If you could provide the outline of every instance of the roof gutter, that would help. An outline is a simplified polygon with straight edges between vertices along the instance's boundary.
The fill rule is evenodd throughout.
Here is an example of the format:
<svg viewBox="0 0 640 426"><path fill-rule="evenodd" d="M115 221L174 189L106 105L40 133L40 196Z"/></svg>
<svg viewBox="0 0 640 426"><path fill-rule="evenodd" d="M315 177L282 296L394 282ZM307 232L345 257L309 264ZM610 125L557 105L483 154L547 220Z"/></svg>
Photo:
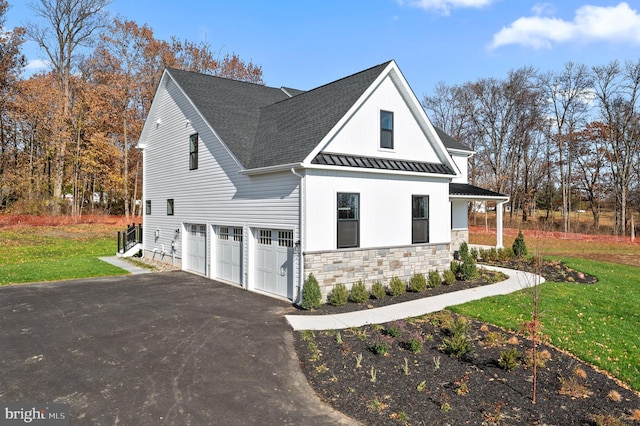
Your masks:
<svg viewBox="0 0 640 426"><path fill-rule="evenodd" d="M291 163L289 164L285 164L273 166L259 168L247 169L241 169L239 172L240 174L249 176L262 174L279 172L288 171L298 168L306 168L302 163Z"/></svg>

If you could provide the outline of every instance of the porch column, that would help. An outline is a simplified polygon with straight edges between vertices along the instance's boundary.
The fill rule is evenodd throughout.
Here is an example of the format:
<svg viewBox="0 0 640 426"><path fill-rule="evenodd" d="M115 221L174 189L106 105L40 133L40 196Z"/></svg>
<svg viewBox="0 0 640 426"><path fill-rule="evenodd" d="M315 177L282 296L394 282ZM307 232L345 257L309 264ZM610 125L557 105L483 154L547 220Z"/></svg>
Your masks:
<svg viewBox="0 0 640 426"><path fill-rule="evenodd" d="M503 207L507 200L501 202L497 202L496 207L496 219L497 239L496 248L503 248Z"/></svg>

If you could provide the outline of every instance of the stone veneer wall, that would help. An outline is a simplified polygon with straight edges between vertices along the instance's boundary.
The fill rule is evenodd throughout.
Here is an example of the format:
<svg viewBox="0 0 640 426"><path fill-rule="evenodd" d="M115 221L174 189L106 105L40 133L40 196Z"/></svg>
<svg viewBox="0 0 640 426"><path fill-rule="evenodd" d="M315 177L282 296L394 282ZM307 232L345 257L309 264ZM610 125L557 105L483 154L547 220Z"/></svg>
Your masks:
<svg viewBox="0 0 640 426"><path fill-rule="evenodd" d="M465 241L468 243L469 239L469 233L468 229L455 229L451 231L451 238L452 242L451 245L451 249L452 253L459 250L461 243Z"/></svg>
<svg viewBox="0 0 640 426"><path fill-rule="evenodd" d="M452 257L449 244L439 244L416 245L386 248L360 249L342 249L334 251L304 253L304 260L305 280L312 272L319 283L324 300L336 284L343 283L348 289L354 283L361 279L369 288L378 279L386 286L392 277L396 276L407 282L414 273L421 273L425 274L432 270L443 271L449 267Z"/></svg>

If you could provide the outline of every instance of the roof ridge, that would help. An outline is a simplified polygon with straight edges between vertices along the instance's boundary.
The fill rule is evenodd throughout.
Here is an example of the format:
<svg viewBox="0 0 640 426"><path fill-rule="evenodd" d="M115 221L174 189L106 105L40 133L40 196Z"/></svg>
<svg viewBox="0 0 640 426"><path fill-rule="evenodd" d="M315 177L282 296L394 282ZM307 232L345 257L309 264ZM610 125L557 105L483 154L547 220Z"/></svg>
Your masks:
<svg viewBox="0 0 640 426"><path fill-rule="evenodd" d="M262 87L264 88L275 89L279 90L281 88L278 88L264 84L263 84L241 80L209 74L201 72L171 67L165 67L165 70L170 72L175 71L183 73L187 73L203 77L212 78L228 81L256 86Z"/></svg>

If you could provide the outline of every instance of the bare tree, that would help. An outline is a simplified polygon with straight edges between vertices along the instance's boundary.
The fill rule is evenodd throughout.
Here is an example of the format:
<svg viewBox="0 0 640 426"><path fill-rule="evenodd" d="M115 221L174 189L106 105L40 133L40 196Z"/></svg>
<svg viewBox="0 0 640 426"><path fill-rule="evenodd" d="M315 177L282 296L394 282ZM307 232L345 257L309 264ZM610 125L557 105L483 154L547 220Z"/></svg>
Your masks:
<svg viewBox="0 0 640 426"><path fill-rule="evenodd" d="M28 38L36 42L46 53L56 76L57 82L62 90L63 98L58 107L62 109L62 116L63 122L58 124L56 132L56 147L53 160L53 197L60 201L63 186L66 150L71 134L66 128L69 118L71 107L71 79L78 48L84 46L89 46L94 40L96 33L107 26L107 13L104 9L112 0L38 0L30 5L35 15L43 20L45 24L39 25L30 22L26 28ZM59 212L59 206L56 202L55 212Z"/></svg>
<svg viewBox="0 0 640 426"><path fill-rule="evenodd" d="M541 76L539 83L548 102L547 107L548 113L551 117L552 127L551 138L557 149L562 201L563 232L569 232L570 228L571 194L571 157L572 151L568 148L571 137L585 119L588 111L588 102L591 92L592 82L587 67L568 62L560 73L550 72Z"/></svg>

